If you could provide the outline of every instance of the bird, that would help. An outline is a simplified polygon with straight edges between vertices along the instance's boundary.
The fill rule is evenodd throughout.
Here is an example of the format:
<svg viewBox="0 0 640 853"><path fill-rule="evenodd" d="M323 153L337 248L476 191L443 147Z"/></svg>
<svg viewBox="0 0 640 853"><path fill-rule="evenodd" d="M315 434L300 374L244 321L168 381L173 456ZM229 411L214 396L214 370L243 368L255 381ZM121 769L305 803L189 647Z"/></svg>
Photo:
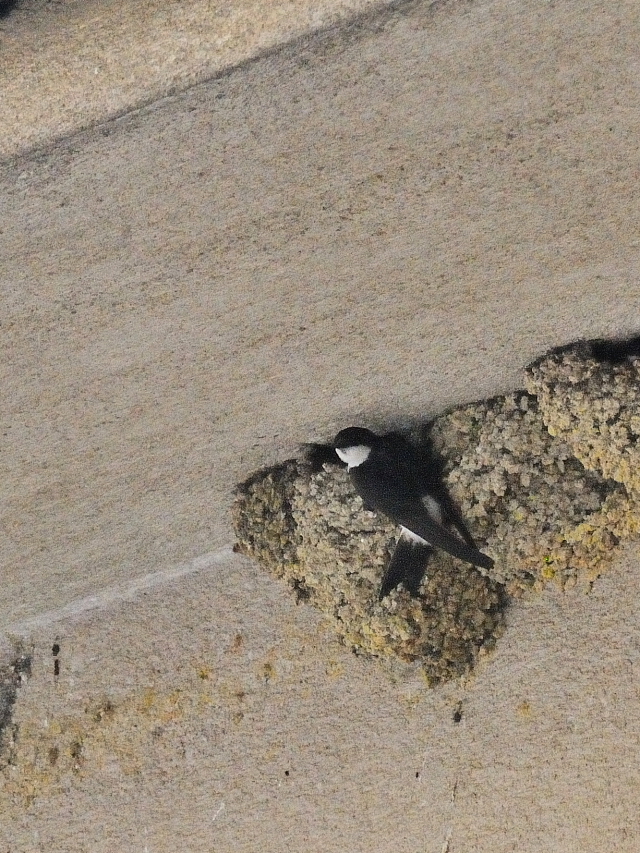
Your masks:
<svg viewBox="0 0 640 853"><path fill-rule="evenodd" d="M402 527L394 552L383 576L379 594L380 601L402 582L413 597L417 596L425 574L428 560L435 547L461 560L483 569L490 569L494 564L491 558L478 550L477 546L450 497L434 472L429 472L426 460L415 445L398 433L391 432L380 436L363 427L348 427L337 434L333 442L333 448L337 456L347 467L352 483L362 499L365 508L378 511ZM447 528L454 525L461 536L456 535Z"/></svg>

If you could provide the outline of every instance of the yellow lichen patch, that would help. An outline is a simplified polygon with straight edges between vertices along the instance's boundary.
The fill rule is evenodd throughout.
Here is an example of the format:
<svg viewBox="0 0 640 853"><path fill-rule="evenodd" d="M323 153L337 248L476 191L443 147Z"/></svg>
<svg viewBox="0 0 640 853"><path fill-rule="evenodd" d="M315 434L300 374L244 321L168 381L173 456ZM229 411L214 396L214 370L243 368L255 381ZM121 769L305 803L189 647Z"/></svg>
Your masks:
<svg viewBox="0 0 640 853"><path fill-rule="evenodd" d="M272 681L276 676L276 669L274 664L270 661L266 661L260 668L260 673L261 677L267 682Z"/></svg>
<svg viewBox="0 0 640 853"><path fill-rule="evenodd" d="M339 662L335 660L329 660L326 665L325 672L328 676L333 678L337 678L341 677L344 673L344 666Z"/></svg>
<svg viewBox="0 0 640 853"><path fill-rule="evenodd" d="M516 709L518 716L519 716L525 719L530 719L533 715L533 710L531 705L529 701L525 700L519 703Z"/></svg>
<svg viewBox="0 0 640 853"><path fill-rule="evenodd" d="M39 717L20 721L15 727L11 742L6 747L6 760L0 774L0 786L16 806L23 807L39 796L47 796L63 792L71 776L81 777L86 773L100 771L108 765L111 772L129 776L138 774L152 757L154 749L161 748L165 733L204 713L210 714L221 701L208 694L199 680L190 685L166 691L147 689L133 693L123 700L117 701L105 695L90 700L75 714L65 714L49 719Z"/></svg>
<svg viewBox="0 0 640 853"><path fill-rule="evenodd" d="M195 668L198 676L202 681L206 681L210 680L213 673L212 668L205 664L197 665Z"/></svg>
<svg viewBox="0 0 640 853"><path fill-rule="evenodd" d="M110 722L114 719L116 708L114 702L108 696L104 696L99 699L93 701L86 707L86 713L89 714L96 723Z"/></svg>

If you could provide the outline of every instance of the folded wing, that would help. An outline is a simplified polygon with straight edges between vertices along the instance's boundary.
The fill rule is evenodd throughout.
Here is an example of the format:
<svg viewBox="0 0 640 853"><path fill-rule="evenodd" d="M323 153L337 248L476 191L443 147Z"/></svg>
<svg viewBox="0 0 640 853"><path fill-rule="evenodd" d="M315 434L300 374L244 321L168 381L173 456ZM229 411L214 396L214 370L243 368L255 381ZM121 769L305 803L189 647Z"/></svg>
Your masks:
<svg viewBox="0 0 640 853"><path fill-rule="evenodd" d="M350 473L355 486L366 505L381 512L397 523L419 536L432 546L446 551L459 559L485 569L490 569L493 565L493 560L453 534L434 520L422 502L420 489L403 457L398 465L398 458L388 457L381 453L354 469Z"/></svg>
<svg viewBox="0 0 640 853"><path fill-rule="evenodd" d="M488 569L493 567L494 561L489 557L476 549L471 547L456 536L437 524L429 515L426 509L422 510L417 507L392 516L388 513L392 519L417 535L433 546L439 548L464 561L481 568ZM386 512L380 506L381 511Z"/></svg>

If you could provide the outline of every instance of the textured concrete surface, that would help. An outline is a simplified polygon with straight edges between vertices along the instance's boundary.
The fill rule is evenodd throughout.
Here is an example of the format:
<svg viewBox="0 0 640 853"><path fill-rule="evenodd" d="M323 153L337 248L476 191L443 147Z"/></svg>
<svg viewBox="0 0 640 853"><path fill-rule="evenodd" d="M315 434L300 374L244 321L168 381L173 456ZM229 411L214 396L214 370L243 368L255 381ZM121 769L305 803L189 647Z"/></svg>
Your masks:
<svg viewBox="0 0 640 853"><path fill-rule="evenodd" d="M638 850L638 552L629 551L586 597L553 594L516 605L505 639L472 684L426 694L418 683L392 684L371 664L335 647L321 622L254 567L230 555L178 568L230 544L230 488L253 469L289 456L299 441L322 439L349 421L392 427L430 416L450 405L523 386L522 367L551 346L575 339L638 332L640 221L638 198L640 110L635 67L640 28L637 3L488 1L475 3L411 4L286 47L224 76L0 166L3 498L1 625L11 629L5 657L19 638L33 651L32 677L16 691L11 762L2 774L2 840L10 850L265 850L632 851ZM451 722L461 700L462 720Z"/></svg>
<svg viewBox="0 0 640 853"><path fill-rule="evenodd" d="M3 771L0 798L5 845L12 851L174 851L229 851L342 850L537 852L636 851L640 844L638 813L640 626L637 613L640 579L637 549L603 577L591 596L558 593L554 588L512 610L506 635L470 684L429 691L420 678L391 682L375 663L356 657L332 641L330 630L310 608L296 607L285 590L239 557L141 596L80 620L66 620L40 630L35 644L31 679L21 689L13 721L20 728L10 767ZM58 643L59 676L55 676L53 644Z"/></svg>
<svg viewBox="0 0 640 853"><path fill-rule="evenodd" d="M188 0L144 0L135 3L116 0L20 0L5 19L0 19L0 129L0 157L12 155L108 119L210 77L288 39L330 24L376 4L366 0L271 0L267 4L254 0Z"/></svg>

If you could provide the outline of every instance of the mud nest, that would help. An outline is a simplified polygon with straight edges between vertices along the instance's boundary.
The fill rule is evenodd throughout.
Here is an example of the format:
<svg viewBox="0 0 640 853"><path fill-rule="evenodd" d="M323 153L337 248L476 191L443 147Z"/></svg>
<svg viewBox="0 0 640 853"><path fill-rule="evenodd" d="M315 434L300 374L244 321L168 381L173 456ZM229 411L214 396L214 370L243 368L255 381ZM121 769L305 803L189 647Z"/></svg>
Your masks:
<svg viewBox="0 0 640 853"><path fill-rule="evenodd" d="M257 472L238 488L233 515L239 550L288 583L299 600L308 601L332 620L341 639L354 650L392 661L419 662L430 685L470 672L480 656L493 647L504 630L504 611L510 595L540 589L551 580L563 586L589 586L614 558L623 540L636 536L640 529L640 463L637 439L640 434L640 358L628 358L614 364L597 359L589 345L580 344L543 358L527 369L527 390L454 409L421 428L411 437L439 460L445 483L482 550L494 557L495 567L486 574L438 550L431 559L418 597L412 598L401 586L380 602L377 591L399 531L386 518L365 510L344 469L326 463L317 472L302 458Z"/></svg>
<svg viewBox="0 0 640 853"><path fill-rule="evenodd" d="M502 585L480 574L477 570L439 551L431 561L419 598L412 598L400 587L380 603L378 593L382 573L395 543L397 528L381 515L363 510L362 502L351 486L346 470L328 465L315 474L303 463L292 460L252 478L240 486L233 513L240 550L288 583L299 600L308 601L332 619L342 640L356 651L407 662L419 661L430 684L469 671L484 648L491 647L503 629L504 591Z"/></svg>

